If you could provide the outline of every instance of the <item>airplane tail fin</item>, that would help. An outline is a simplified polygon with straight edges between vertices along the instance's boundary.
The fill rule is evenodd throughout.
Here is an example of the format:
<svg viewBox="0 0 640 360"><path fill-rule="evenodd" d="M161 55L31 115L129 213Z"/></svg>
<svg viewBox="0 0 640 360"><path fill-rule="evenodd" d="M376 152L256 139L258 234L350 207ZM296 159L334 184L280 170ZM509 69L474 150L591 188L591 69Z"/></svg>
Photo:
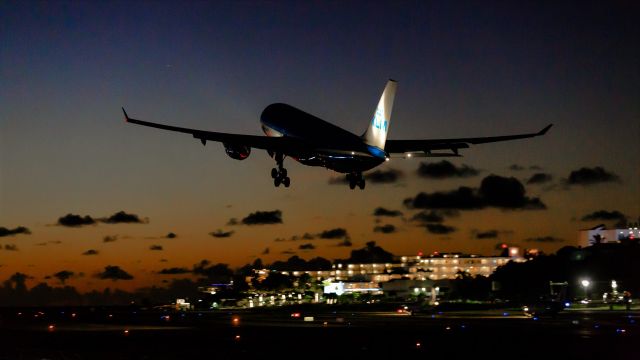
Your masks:
<svg viewBox="0 0 640 360"><path fill-rule="evenodd" d="M384 149L385 144L390 122L393 105L397 87L397 83L395 80L389 79L383 92L368 128L362 137L366 144L376 147L380 149Z"/></svg>

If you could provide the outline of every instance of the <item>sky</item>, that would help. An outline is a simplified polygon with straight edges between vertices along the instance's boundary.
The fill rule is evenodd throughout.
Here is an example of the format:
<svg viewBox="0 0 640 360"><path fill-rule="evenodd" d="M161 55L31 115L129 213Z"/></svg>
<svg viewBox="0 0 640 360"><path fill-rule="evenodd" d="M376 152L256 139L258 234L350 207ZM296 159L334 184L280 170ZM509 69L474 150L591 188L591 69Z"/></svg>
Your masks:
<svg viewBox="0 0 640 360"><path fill-rule="evenodd" d="M112 287L130 290L171 279L158 271L173 267L190 267L203 259L239 267L260 257L267 263L292 256L342 258L371 240L397 256L438 251L496 255L496 244L504 243L551 252L577 244L578 230L640 217L640 47L639 6L633 2L382 1L318 2L254 1L58 1L52 2L2 1L0 11L0 281L19 271L28 274L33 285L62 270L83 274L66 282L82 290ZM269 173L275 162L264 151L255 149L246 161L227 158L220 143L202 144L188 135L125 124L120 107L124 106L131 117L184 127L231 133L262 135L258 116L269 103L285 102L357 134L364 132L386 82L391 77L399 82L389 134L390 139L470 137L535 132L554 123L547 136L519 141L473 146L459 158L392 159L369 176L366 191L350 191L334 172L285 160L292 186L275 188ZM119 266L134 279L114 281L97 277L108 266ZM473 196L456 203L467 187ZM432 206L435 197L444 201L437 209Z"/></svg>

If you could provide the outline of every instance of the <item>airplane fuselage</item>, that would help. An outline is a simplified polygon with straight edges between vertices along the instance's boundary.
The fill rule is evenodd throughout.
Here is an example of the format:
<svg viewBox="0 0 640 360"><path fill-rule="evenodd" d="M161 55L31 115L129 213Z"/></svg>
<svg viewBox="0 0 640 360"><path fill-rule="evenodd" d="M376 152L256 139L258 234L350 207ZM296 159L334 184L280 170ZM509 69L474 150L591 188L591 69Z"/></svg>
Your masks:
<svg viewBox="0 0 640 360"><path fill-rule="evenodd" d="M385 161L386 155L384 150L366 144L361 137L287 104L275 103L266 107L262 113L260 119L263 131L267 136L278 137L284 136L300 140L309 146L307 150L293 153L284 154L305 165L325 167L341 173L362 172L373 168Z"/></svg>

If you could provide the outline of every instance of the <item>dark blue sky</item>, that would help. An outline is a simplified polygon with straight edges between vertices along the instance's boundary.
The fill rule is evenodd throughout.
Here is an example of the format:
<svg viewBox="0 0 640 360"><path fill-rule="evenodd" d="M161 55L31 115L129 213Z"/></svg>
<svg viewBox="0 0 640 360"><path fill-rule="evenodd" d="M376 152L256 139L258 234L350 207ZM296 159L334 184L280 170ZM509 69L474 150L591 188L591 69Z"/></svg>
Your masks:
<svg viewBox="0 0 640 360"><path fill-rule="evenodd" d="M579 219L597 210L617 210L634 219L639 215L640 93L639 8L634 2L490 1L315 2L108 2L47 2L5 1L0 6L0 227L28 226L33 234L0 238L0 244L17 244L21 251L0 253L0 278L17 270L43 276L63 266L89 272L97 265L118 264L147 281L161 265L187 266L205 257L239 266L269 246L268 261L285 256L279 253L300 245L272 241L276 238L340 227L347 228L356 247L374 239L394 253L441 250L491 253L498 240L551 250L575 243L577 229L592 225ZM480 169L477 177L439 180L423 179L414 174L420 162L396 160L382 168L400 170L404 175L397 183L369 186L365 192L349 192L346 187L326 184L334 173L289 162L292 189L274 189L268 176L273 161L257 150L244 163L226 158L220 145L210 144L205 148L192 138L123 124L120 106L125 106L132 117L182 126L237 133L260 134L258 119L263 108L272 102L286 102L359 134L364 130L387 78L400 81L389 138L428 138L494 135L536 131L550 123L556 124L547 136L521 142L487 145L470 149L452 163ZM528 195L542 198L548 210L524 211L477 210L448 221L457 230L445 236L436 236L409 222L394 223L401 231L388 235L373 232L373 209L378 206L403 210L409 218L413 213L401 201L420 192L449 191L463 185L475 187L489 174L516 178L523 183L536 171L552 175L554 180L544 186L526 185ZM104 217L121 209L151 219L146 225L101 225L71 229L50 225L67 213ZM261 227L226 227L229 217L241 218L254 211L282 209L284 224ZM598 166L618 178L593 185L569 186L564 182L573 170ZM298 252L303 256L345 257L349 249L318 243L315 252ZM164 252L148 252L149 242L172 230L182 240L164 244ZM473 239L474 232L494 229L505 235L491 241ZM48 262L53 246L35 247L44 241L63 241L56 248L55 264ZM207 233L219 229L235 229L229 239L212 238ZM104 244L102 237L115 234L133 239ZM100 256L89 259L79 254L90 248L101 249ZM547 236L565 240L553 243L525 242ZM527 170L509 170L514 163Z"/></svg>

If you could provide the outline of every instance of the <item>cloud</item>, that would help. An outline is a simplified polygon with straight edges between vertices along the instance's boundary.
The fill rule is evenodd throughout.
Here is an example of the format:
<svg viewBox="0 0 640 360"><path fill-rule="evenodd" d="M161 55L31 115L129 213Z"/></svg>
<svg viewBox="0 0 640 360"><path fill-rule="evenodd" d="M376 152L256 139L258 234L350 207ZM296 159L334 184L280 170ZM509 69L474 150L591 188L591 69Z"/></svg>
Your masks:
<svg viewBox="0 0 640 360"><path fill-rule="evenodd" d="M94 220L91 216L87 215L83 217L81 216L70 213L58 219L57 225L69 227L78 227L86 225L92 225L96 224L96 220Z"/></svg>
<svg viewBox="0 0 640 360"><path fill-rule="evenodd" d="M344 240L336 244L337 247L352 247L353 245L353 243L348 239L344 239Z"/></svg>
<svg viewBox="0 0 640 360"><path fill-rule="evenodd" d="M93 249L90 249L82 253L82 255L98 255L99 253L98 251Z"/></svg>
<svg viewBox="0 0 640 360"><path fill-rule="evenodd" d="M460 178L463 178L475 176L479 174L478 170L463 164L459 167L446 160L442 160L441 162L429 163L422 162L417 170L417 173L420 177L432 179Z"/></svg>
<svg viewBox="0 0 640 360"><path fill-rule="evenodd" d="M266 247L262 252L261 254L264 255L266 255L270 253L270 248L268 247Z"/></svg>
<svg viewBox="0 0 640 360"><path fill-rule="evenodd" d="M509 166L509 169L515 171L521 171L525 169L523 166L516 164L511 164L513 165Z"/></svg>
<svg viewBox="0 0 640 360"><path fill-rule="evenodd" d="M231 218L227 223L226 225L231 226L239 225L239 220L238 222L237 218Z"/></svg>
<svg viewBox="0 0 640 360"><path fill-rule="evenodd" d="M626 226L627 220L627 216L619 211L615 210L611 211L603 210L599 210L586 215L581 218L582 221L616 221L616 226Z"/></svg>
<svg viewBox="0 0 640 360"><path fill-rule="evenodd" d="M129 214L123 211L120 211L116 213L105 219L101 219L102 222L110 224L127 223L148 223L148 219L141 220L138 215L133 214Z"/></svg>
<svg viewBox="0 0 640 360"><path fill-rule="evenodd" d="M397 232L397 228L394 225L390 224L384 224L386 225L378 226L374 227L374 232L379 232L385 234L389 234Z"/></svg>
<svg viewBox="0 0 640 360"><path fill-rule="evenodd" d="M217 230L208 234L210 235L217 238L226 238L231 237L232 234L233 236L234 231L231 231L225 232L220 229Z"/></svg>
<svg viewBox="0 0 640 360"><path fill-rule="evenodd" d="M393 169L389 169L387 170L376 170L370 173L364 174L364 178L371 183L375 184L394 183L403 177L403 172L399 170ZM349 183L346 176L340 176L336 177L333 177L328 180L328 183L332 185L348 184Z"/></svg>
<svg viewBox="0 0 640 360"><path fill-rule="evenodd" d="M174 232L169 232L165 237L169 239L172 239L177 238L177 234L173 233Z"/></svg>
<svg viewBox="0 0 640 360"><path fill-rule="evenodd" d="M191 273L192 271L186 268L180 267L173 267L171 268L165 268L158 271L158 274L167 275L171 275L184 274Z"/></svg>
<svg viewBox="0 0 640 360"><path fill-rule="evenodd" d="M543 168L537 165L533 165L529 167L529 170L539 171L543 170L541 169Z"/></svg>
<svg viewBox="0 0 640 360"><path fill-rule="evenodd" d="M428 223L430 224L425 224L424 226L429 233L442 235L443 234L448 234L453 232L456 231L456 227L448 226L443 224L433 223Z"/></svg>
<svg viewBox="0 0 640 360"><path fill-rule="evenodd" d="M471 232L473 233L472 234L475 239L493 239L497 238L499 233L498 230L494 230L480 231L475 230Z"/></svg>
<svg viewBox="0 0 640 360"><path fill-rule="evenodd" d="M364 176L366 180L374 184L379 183L396 183L399 179L403 177L403 173L401 171L394 169L389 169L387 170L376 170L370 173L365 174Z"/></svg>
<svg viewBox="0 0 640 360"><path fill-rule="evenodd" d="M9 229L4 227L0 227L0 237L13 236L19 234L31 234L30 230L28 228L21 226L19 226L13 229Z"/></svg>
<svg viewBox="0 0 640 360"><path fill-rule="evenodd" d="M526 183L529 184L541 184L545 183L550 182L553 178L551 174L543 173L535 173L528 179Z"/></svg>
<svg viewBox="0 0 640 360"><path fill-rule="evenodd" d="M18 246L14 244L5 244L4 246L4 250L11 251L19 251Z"/></svg>
<svg viewBox="0 0 640 360"><path fill-rule="evenodd" d="M404 199L404 205L410 208L425 209L440 209L473 210L482 209L488 207L495 207L503 209L524 209L531 210L546 209L546 205L538 198L530 198L526 196L526 191L523 185L516 178L510 177L508 178L495 175L489 175L482 180L480 188L460 187L458 189L446 192L420 193L413 198Z"/></svg>
<svg viewBox="0 0 640 360"><path fill-rule="evenodd" d="M583 167L577 170L572 171L566 181L567 185L575 185L588 186L600 183L615 182L619 182L620 178L615 174L607 171L602 167L598 166L593 168L589 168Z"/></svg>
<svg viewBox="0 0 640 360"><path fill-rule="evenodd" d="M305 243L307 244L303 244L299 245L298 249L301 250L312 250L316 248L312 243Z"/></svg>
<svg viewBox="0 0 640 360"><path fill-rule="evenodd" d="M153 251L161 251L163 250L163 246L159 245L151 245L149 249Z"/></svg>
<svg viewBox="0 0 640 360"><path fill-rule="evenodd" d="M296 252L290 249L289 249L282 251L281 254L289 255L293 255L297 253Z"/></svg>
<svg viewBox="0 0 640 360"><path fill-rule="evenodd" d="M117 280L130 280L134 278L134 277L118 266L113 266L109 265L105 267L104 271L97 274L96 277L104 280L108 279L116 281Z"/></svg>
<svg viewBox="0 0 640 360"><path fill-rule="evenodd" d="M455 217L459 216L459 211L450 209L445 210L424 210L420 212L415 214L411 219L411 221L418 222L422 224L431 223L440 223L444 221L445 217Z"/></svg>
<svg viewBox="0 0 640 360"><path fill-rule="evenodd" d="M318 233L319 238L324 239L347 239L350 237L349 236L346 229L342 228L336 228L332 229L323 231L319 234Z"/></svg>
<svg viewBox="0 0 640 360"><path fill-rule="evenodd" d="M390 210L382 207L378 207L374 210L373 214L374 216L378 216L395 217L401 216L404 214L400 211L396 210Z"/></svg>
<svg viewBox="0 0 640 360"><path fill-rule="evenodd" d="M104 243L113 242L117 241L118 237L118 235L108 235L103 237L103 241Z"/></svg>
<svg viewBox="0 0 640 360"><path fill-rule="evenodd" d="M272 211L257 211L248 215L248 216L242 219L241 223L245 225L253 225L276 224L282 224L282 212L279 210Z"/></svg>
<svg viewBox="0 0 640 360"><path fill-rule="evenodd" d="M52 277L56 278L63 284L69 279L73 277L76 274L72 271L66 270L62 270L52 275Z"/></svg>
<svg viewBox="0 0 640 360"><path fill-rule="evenodd" d="M553 243L562 242L565 240L552 236L546 236L542 237L534 237L525 239L526 242L530 242L547 243Z"/></svg>
<svg viewBox="0 0 640 360"><path fill-rule="evenodd" d="M316 238L317 237L312 234L308 233L304 233L303 235L299 236L300 235L295 235L290 238L290 241L307 240L312 240Z"/></svg>

